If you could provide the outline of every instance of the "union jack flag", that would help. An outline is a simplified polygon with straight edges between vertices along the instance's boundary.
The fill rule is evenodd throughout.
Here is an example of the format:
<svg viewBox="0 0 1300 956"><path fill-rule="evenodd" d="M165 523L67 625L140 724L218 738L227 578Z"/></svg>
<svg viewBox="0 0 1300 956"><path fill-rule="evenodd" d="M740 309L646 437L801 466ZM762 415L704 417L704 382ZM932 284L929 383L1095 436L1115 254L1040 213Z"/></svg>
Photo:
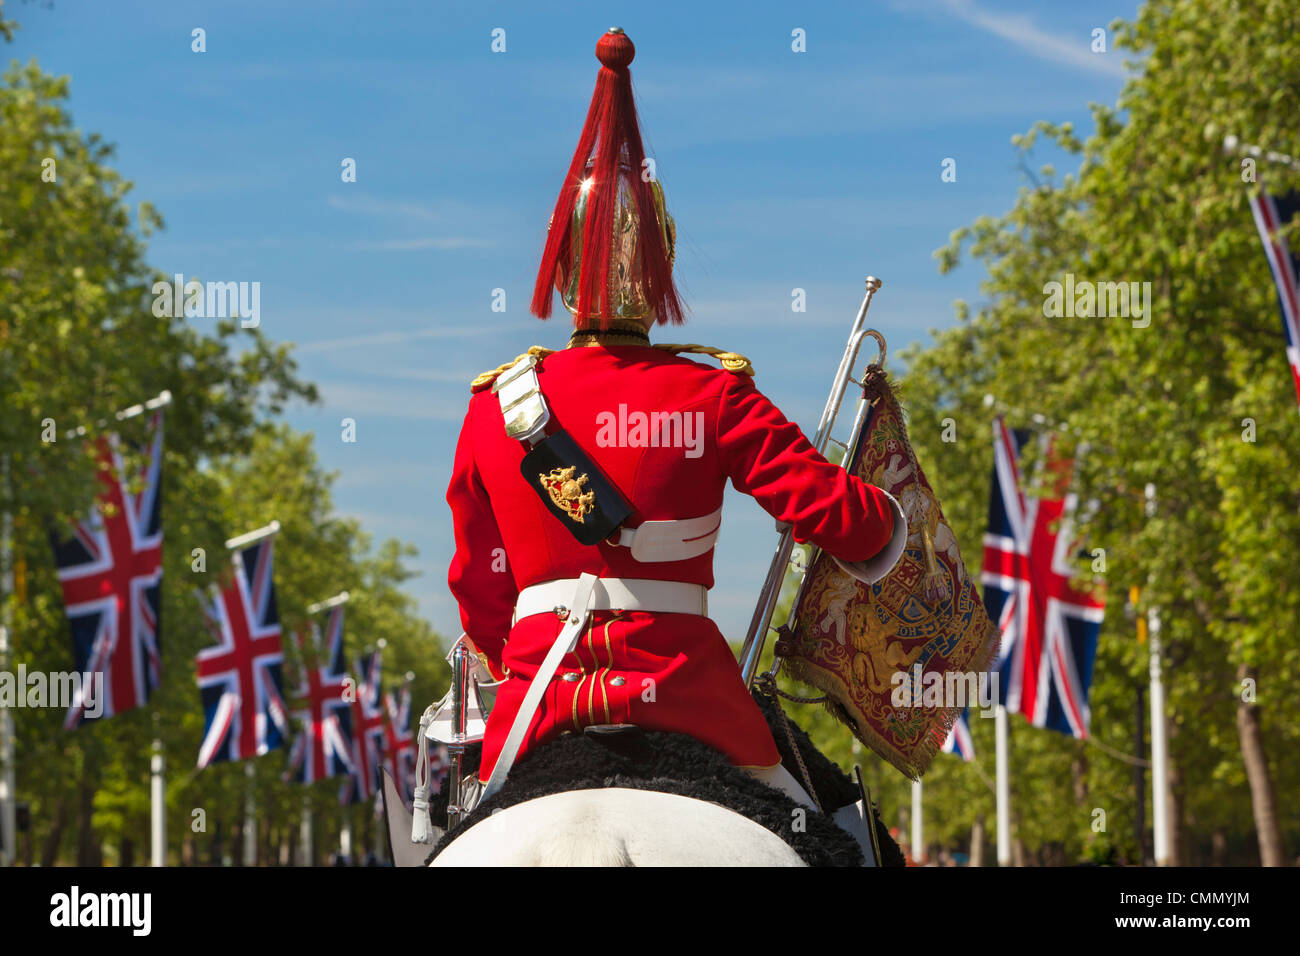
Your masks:
<svg viewBox="0 0 1300 956"><path fill-rule="evenodd" d="M1282 226L1292 219L1300 208L1300 194L1291 193L1278 199L1262 191L1250 199L1251 209L1275 283L1286 342L1287 355L1297 394L1300 402L1300 258L1290 252L1286 239L1279 233Z"/></svg>
<svg viewBox="0 0 1300 956"><path fill-rule="evenodd" d="M962 714L954 725L942 748L943 752L959 755L964 761L969 762L975 760L975 751L968 721L968 710L963 710Z"/></svg>
<svg viewBox="0 0 1300 956"><path fill-rule="evenodd" d="M273 539L268 537L232 554L234 580L205 604L206 623L218 643L200 651L196 658L198 683L205 715L205 729L198 760L199 769L215 762L240 760L255 757L282 746L288 733L288 719L283 696L281 631L273 583Z"/></svg>
<svg viewBox="0 0 1300 956"><path fill-rule="evenodd" d="M983 566L984 601L990 618L999 624L1002 640L999 661L1000 698L1009 711L1024 714L1034 726L1045 727L1081 738L1087 737L1090 717L1088 697L1097 642L1105 606L1104 599L1072 587L1071 578L1075 571L1071 561L1077 550L1072 524L1077 505L1076 495L1064 493L1069 476L1070 463L1049 460L1061 497L1035 498L1025 496L1018 466L1022 444L1029 433L1010 431L1000 416L994 423L994 470Z"/></svg>
<svg viewBox="0 0 1300 956"><path fill-rule="evenodd" d="M345 696L350 679L346 672L343 645L343 606L336 606L328 612L323 647L319 627L315 619L311 623L311 639L295 633L303 664L303 677L298 687L292 715L300 724L302 731L295 740L290 755L290 779L305 784L351 772L351 707Z"/></svg>
<svg viewBox="0 0 1300 956"><path fill-rule="evenodd" d="M139 475L139 490L134 493L121 456L119 438L113 433L95 443L101 489L87 519L77 523L70 538L54 540L55 561L71 631L76 670L86 676L93 693L86 693L84 682L67 713L63 727L69 730L92 718L85 711L102 708L101 718L143 705L160 682L159 599L162 570L161 475L163 430L161 412L155 412L150 419L150 436Z"/></svg>
<svg viewBox="0 0 1300 956"><path fill-rule="evenodd" d="M390 692L384 695L385 708L383 761L393 779L395 786L409 809L414 791L414 781L416 746L415 736L410 727L411 707L411 691L409 685L404 684L396 693Z"/></svg>
<svg viewBox="0 0 1300 956"><path fill-rule="evenodd" d="M351 772L340 790L339 801L344 806L373 799L379 794L379 769L384 750L384 728L385 718L380 686L381 654L378 649L357 660L358 683L351 704Z"/></svg>

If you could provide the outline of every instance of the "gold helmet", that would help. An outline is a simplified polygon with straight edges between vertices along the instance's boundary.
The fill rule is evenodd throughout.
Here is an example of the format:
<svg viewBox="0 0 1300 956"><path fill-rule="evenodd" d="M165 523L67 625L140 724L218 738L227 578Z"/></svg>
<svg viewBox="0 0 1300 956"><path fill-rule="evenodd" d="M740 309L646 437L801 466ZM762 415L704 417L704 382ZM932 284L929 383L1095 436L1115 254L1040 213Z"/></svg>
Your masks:
<svg viewBox="0 0 1300 956"><path fill-rule="evenodd" d="M544 255L535 284L531 311L542 319L550 316L553 291L558 290L577 327L607 327L619 320L643 320L653 315L659 322L683 322L684 311L670 275L675 255L675 225L667 212L662 186L647 174L628 68L636 50L620 28L612 28L597 44L596 53L602 64L584 128L551 218Z"/></svg>
<svg viewBox="0 0 1300 956"><path fill-rule="evenodd" d="M609 260L608 285L611 317L615 319L643 319L655 313L643 280L644 254L640 239L640 214L636 196L627 181L640 172L620 163L617 199L613 212L613 226ZM579 315L578 305L582 259L582 242L592 181L592 164L589 160L572 215L569 256L557 263L555 286L566 309L577 318L599 318L598 314ZM670 264L675 260L675 224L667 211L663 189L656 180L649 183L653 198L655 218L659 226Z"/></svg>

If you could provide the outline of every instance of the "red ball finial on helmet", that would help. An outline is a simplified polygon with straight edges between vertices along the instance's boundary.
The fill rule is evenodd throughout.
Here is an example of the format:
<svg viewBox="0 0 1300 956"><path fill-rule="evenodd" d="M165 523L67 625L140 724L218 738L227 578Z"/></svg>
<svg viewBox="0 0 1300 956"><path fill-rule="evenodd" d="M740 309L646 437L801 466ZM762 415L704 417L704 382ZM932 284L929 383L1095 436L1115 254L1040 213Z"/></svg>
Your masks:
<svg viewBox="0 0 1300 956"><path fill-rule="evenodd" d="M596 56L604 66L614 70L626 70L635 56L635 49L634 45L621 28L613 27L598 40L596 47Z"/></svg>

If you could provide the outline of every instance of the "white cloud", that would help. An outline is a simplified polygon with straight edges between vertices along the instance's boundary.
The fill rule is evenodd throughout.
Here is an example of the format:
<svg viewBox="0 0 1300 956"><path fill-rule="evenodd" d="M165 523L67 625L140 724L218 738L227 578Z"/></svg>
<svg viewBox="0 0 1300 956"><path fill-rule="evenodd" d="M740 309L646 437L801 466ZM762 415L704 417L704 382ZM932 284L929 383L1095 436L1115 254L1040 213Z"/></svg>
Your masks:
<svg viewBox="0 0 1300 956"><path fill-rule="evenodd" d="M464 403L454 406L448 402L440 401L431 392L418 389L386 387L367 387L358 385L319 383L323 409L351 417L372 416L389 419L459 422L465 417Z"/></svg>
<svg viewBox="0 0 1300 956"><path fill-rule="evenodd" d="M478 323L472 325L428 328L413 330L395 330L296 344L294 349L296 354L324 352L368 347L397 345L431 339L465 339L488 335L497 337L503 332L525 328L525 323L518 323L513 326Z"/></svg>
<svg viewBox="0 0 1300 956"><path fill-rule="evenodd" d="M338 469L338 477L335 484L335 489L355 489L384 491L395 485L411 486L426 488L446 483L450 469L429 465L388 463L383 465L360 466L351 465ZM395 520L400 515L395 512L377 517L384 521ZM407 516L400 516L400 520L407 521Z"/></svg>
<svg viewBox="0 0 1300 956"><path fill-rule="evenodd" d="M1001 38L1033 56L1056 64L1065 63L1086 70L1122 78L1127 75L1122 59L1116 52L1094 53L1090 47L1091 35L1065 36L1048 32L1038 27L1027 16L994 12L980 7L972 0L940 0L940 4L946 12L977 28Z"/></svg>
<svg viewBox="0 0 1300 956"><path fill-rule="evenodd" d="M358 251L418 251L428 249L446 250L451 249L488 247L494 245L494 241L470 237L428 237L426 238L400 239L376 241L360 241L352 244L347 248Z"/></svg>
<svg viewBox="0 0 1300 956"><path fill-rule="evenodd" d="M348 196L331 195L327 199L327 205L341 211L380 217L435 221L445 219L443 215L427 203L397 200L389 200L363 194Z"/></svg>

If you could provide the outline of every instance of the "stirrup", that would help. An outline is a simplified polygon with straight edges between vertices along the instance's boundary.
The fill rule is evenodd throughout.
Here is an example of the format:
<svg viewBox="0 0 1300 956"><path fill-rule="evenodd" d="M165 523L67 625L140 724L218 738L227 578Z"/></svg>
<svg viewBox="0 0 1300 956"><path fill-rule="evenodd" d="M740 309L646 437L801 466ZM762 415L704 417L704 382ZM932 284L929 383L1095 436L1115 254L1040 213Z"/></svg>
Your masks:
<svg viewBox="0 0 1300 956"><path fill-rule="evenodd" d="M461 817L477 808L482 799L484 787L476 772L462 778L460 804L462 809Z"/></svg>
<svg viewBox="0 0 1300 956"><path fill-rule="evenodd" d="M863 852L864 860L863 867L881 867L883 864L877 836L875 821L875 813L869 790L863 783L860 766L854 766L854 778L860 792L860 799L852 804L848 804L831 812L830 817L839 827L854 837Z"/></svg>

